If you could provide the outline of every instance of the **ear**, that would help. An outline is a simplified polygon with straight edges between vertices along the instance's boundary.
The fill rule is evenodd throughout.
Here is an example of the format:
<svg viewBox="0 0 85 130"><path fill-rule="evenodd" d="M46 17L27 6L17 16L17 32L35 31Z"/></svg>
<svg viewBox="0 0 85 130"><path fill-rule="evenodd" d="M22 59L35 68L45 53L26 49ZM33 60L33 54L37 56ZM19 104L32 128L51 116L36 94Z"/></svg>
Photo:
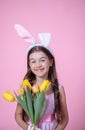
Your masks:
<svg viewBox="0 0 85 130"><path fill-rule="evenodd" d="M50 44L51 36L51 34L49 33L40 33L38 34L40 42L40 43L44 45L46 47Z"/></svg>
<svg viewBox="0 0 85 130"><path fill-rule="evenodd" d="M50 62L50 68L53 64L53 59L51 59Z"/></svg>
<svg viewBox="0 0 85 130"><path fill-rule="evenodd" d="M17 33L20 37L24 39L24 41L30 43L34 44L35 42L35 40L29 31L25 29L22 25L18 24L14 24L16 25L14 26Z"/></svg>

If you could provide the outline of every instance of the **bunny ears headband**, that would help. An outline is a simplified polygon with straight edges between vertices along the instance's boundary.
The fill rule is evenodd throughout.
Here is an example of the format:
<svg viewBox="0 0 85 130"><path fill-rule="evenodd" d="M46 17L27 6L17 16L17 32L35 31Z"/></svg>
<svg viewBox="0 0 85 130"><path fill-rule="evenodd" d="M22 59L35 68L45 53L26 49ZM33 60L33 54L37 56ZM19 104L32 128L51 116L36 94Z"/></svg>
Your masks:
<svg viewBox="0 0 85 130"><path fill-rule="evenodd" d="M53 55L53 53L51 49L49 47L50 42L51 38L51 34L49 33L39 33L38 35L39 41L40 42L36 44L36 42L34 38L31 33L27 30L21 25L19 24L15 24L15 29L18 35L26 42L30 44L30 45L27 50L27 55L31 49L36 46L41 46L45 48Z"/></svg>

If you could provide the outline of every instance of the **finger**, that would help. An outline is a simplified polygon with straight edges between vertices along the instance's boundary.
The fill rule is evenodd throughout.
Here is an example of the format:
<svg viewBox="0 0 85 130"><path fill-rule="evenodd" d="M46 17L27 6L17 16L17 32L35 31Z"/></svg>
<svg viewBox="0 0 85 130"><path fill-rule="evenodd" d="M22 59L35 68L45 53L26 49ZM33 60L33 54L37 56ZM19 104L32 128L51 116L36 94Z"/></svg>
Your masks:
<svg viewBox="0 0 85 130"><path fill-rule="evenodd" d="M28 129L29 130L31 130L32 124L29 124Z"/></svg>
<svg viewBox="0 0 85 130"><path fill-rule="evenodd" d="M42 130L40 128L36 127L35 126L35 130Z"/></svg>
<svg viewBox="0 0 85 130"><path fill-rule="evenodd" d="M31 130L35 130L35 128L33 124L31 127Z"/></svg>

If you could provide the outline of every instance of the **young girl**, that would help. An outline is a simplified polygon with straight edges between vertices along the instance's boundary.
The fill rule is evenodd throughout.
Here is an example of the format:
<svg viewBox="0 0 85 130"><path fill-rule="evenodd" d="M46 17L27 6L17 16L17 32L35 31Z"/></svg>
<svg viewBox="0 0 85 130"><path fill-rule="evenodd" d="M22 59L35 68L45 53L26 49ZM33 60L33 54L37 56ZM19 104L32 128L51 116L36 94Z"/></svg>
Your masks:
<svg viewBox="0 0 85 130"><path fill-rule="evenodd" d="M17 104L15 115L16 122L17 122L22 129L23 130L64 130L68 122L68 115L66 101L66 97L65 93L64 88L63 86L59 84L57 77L55 65L55 61L54 56L52 52L49 48L44 46L40 44L36 44L32 46L31 46L28 51L27 54L27 72L24 78L24 79L28 79L30 81L31 85L37 84L39 86L43 81L47 79L50 81L51 81L51 85L47 91L46 92L46 100L47 106L44 114L41 118L37 126L38 127L34 127L27 116L20 104Z"/></svg>

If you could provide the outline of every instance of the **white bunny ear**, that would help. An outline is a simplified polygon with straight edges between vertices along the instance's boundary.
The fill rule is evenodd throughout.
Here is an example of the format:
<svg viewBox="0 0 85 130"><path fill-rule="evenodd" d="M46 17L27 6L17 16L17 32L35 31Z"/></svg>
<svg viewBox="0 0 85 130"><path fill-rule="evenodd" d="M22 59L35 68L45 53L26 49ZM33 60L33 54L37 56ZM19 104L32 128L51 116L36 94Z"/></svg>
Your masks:
<svg viewBox="0 0 85 130"><path fill-rule="evenodd" d="M27 31L24 27L19 24L15 24L15 29L19 36L25 40L23 41L27 41L26 42L34 44L35 43L35 39L33 37L30 32Z"/></svg>
<svg viewBox="0 0 85 130"><path fill-rule="evenodd" d="M49 45L51 38L51 34L49 33L40 33L38 34L40 42L40 43L47 47Z"/></svg>

